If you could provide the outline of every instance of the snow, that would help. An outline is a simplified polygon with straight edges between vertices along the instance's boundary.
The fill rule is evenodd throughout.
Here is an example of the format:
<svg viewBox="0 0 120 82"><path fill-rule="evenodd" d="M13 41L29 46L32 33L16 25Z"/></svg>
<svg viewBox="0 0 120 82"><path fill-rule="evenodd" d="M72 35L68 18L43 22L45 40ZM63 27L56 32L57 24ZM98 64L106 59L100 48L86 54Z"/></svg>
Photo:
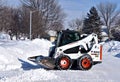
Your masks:
<svg viewBox="0 0 120 82"><path fill-rule="evenodd" d="M33 56L39 55L43 54L47 56L48 54L49 46L50 48L51 44L49 41L43 39L39 40L41 39L36 39L32 41L4 41L0 42L0 54L1 52L0 57L0 70L5 71L3 70L8 70L20 68L22 65L20 61L21 60L29 62L27 59L28 57Z"/></svg>
<svg viewBox="0 0 120 82"><path fill-rule="evenodd" d="M26 59L31 56L42 55L47 56L48 54L49 47L52 46L51 42L47 41L49 40L41 39L37 39L30 41L31 40L21 41L1 40L0 41L0 82L69 82L92 82L119 82L120 78L119 79L120 73L119 74L120 62L120 42L116 41L110 41L106 43L102 43L103 45L103 62L99 64L94 65L91 69L87 71L77 70L69 69L71 70L46 70L42 68L42 67L31 62Z"/></svg>
<svg viewBox="0 0 120 82"><path fill-rule="evenodd" d="M26 71L20 70L15 70L4 72L3 71L1 75L0 73L1 78L2 77L0 81L1 82L34 82L45 81L49 80L49 81L53 79L56 79L57 77L55 74L44 70L45 69L38 69L34 70ZM19 74L18 72L19 71Z"/></svg>
<svg viewBox="0 0 120 82"><path fill-rule="evenodd" d="M10 38L11 37L7 34L3 32L1 33L0 34L0 40L9 40Z"/></svg>

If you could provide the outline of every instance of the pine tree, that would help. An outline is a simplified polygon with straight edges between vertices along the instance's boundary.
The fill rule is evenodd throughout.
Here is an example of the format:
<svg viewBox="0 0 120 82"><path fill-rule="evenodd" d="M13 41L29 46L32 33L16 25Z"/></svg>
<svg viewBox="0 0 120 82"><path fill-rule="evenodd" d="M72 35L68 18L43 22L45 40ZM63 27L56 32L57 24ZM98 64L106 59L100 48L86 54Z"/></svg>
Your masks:
<svg viewBox="0 0 120 82"><path fill-rule="evenodd" d="M98 34L99 38L100 37L101 29L100 30L101 23L100 18L97 11L95 7L92 7L89 12L88 14L87 12L87 17L85 18L83 24L84 22L83 28L84 29L82 29L84 33L89 34L94 33Z"/></svg>

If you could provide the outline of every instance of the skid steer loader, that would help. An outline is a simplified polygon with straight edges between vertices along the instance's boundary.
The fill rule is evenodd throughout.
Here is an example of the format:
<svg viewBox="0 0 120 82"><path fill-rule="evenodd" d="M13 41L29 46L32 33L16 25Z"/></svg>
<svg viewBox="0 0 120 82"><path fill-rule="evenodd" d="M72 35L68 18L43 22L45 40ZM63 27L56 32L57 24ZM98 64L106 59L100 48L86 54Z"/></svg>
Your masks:
<svg viewBox="0 0 120 82"><path fill-rule="evenodd" d="M51 47L49 51L49 56L47 57L42 56L42 55L31 57L28 58L28 60L32 61L45 67L49 69L54 69L56 68L62 70L66 70L71 68L72 65L73 67L74 62L76 62L75 66L82 70L88 70L92 67L95 62L102 62L102 45L99 44L98 41L97 35L93 33L89 35L80 35L80 33L75 31L69 30L65 30L58 32L57 37L57 38L54 43L54 46Z"/></svg>

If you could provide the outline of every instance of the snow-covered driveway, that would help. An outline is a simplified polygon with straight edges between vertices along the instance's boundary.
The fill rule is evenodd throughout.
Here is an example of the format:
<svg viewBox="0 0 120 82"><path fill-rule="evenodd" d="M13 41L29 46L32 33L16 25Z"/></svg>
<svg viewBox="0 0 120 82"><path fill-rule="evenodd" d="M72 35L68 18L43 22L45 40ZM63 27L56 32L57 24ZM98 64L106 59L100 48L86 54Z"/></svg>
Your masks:
<svg viewBox="0 0 120 82"><path fill-rule="evenodd" d="M61 70L46 70L35 64L27 60L27 57L35 55L39 55L43 54L46 55L48 54L48 50L51 45L52 44L48 41L43 39L36 39L32 41L4 41L0 42L0 82L69 82L67 81L72 82L119 82L120 78L120 71L119 73L120 65L120 42L118 42L112 41L104 44L103 47L103 62L99 64L94 65L91 69L87 71L75 70L59 71Z"/></svg>

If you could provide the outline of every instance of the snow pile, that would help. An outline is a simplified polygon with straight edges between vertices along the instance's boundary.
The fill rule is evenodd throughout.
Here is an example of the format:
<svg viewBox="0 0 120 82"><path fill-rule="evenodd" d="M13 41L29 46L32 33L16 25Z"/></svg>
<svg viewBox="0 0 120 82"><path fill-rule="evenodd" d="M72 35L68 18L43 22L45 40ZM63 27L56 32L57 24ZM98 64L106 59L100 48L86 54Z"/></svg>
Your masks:
<svg viewBox="0 0 120 82"><path fill-rule="evenodd" d="M0 40L9 40L10 38L11 37L7 34L3 32L4 33L0 33Z"/></svg>
<svg viewBox="0 0 120 82"><path fill-rule="evenodd" d="M32 41L27 40L29 41L0 41L0 54L1 52L0 57L0 82L32 82L49 81L47 80L52 81L53 79L57 79L57 77L54 73L46 71L47 70L42 69L42 67L31 62L27 60L27 58L33 56L42 54L43 55L47 56L48 54L49 47L53 44L47 40L43 39L36 39Z"/></svg>
<svg viewBox="0 0 120 82"><path fill-rule="evenodd" d="M32 63L26 59L31 56L42 55L48 55L48 51L50 46L51 46L51 42L48 41L43 39L36 39L32 41L2 41L4 40L0 41L0 54L1 52L0 57L0 70L9 70L14 69L21 68L23 64L23 60L25 64L26 61L27 62Z"/></svg>
<svg viewBox="0 0 120 82"><path fill-rule="evenodd" d="M105 56L105 54L108 55L112 55L113 56L120 55L120 42L118 41L112 41L108 42L103 45L103 50Z"/></svg>
<svg viewBox="0 0 120 82"><path fill-rule="evenodd" d="M45 49L47 49L52 45L50 41L43 39L35 39L31 42L33 43L44 48Z"/></svg>

